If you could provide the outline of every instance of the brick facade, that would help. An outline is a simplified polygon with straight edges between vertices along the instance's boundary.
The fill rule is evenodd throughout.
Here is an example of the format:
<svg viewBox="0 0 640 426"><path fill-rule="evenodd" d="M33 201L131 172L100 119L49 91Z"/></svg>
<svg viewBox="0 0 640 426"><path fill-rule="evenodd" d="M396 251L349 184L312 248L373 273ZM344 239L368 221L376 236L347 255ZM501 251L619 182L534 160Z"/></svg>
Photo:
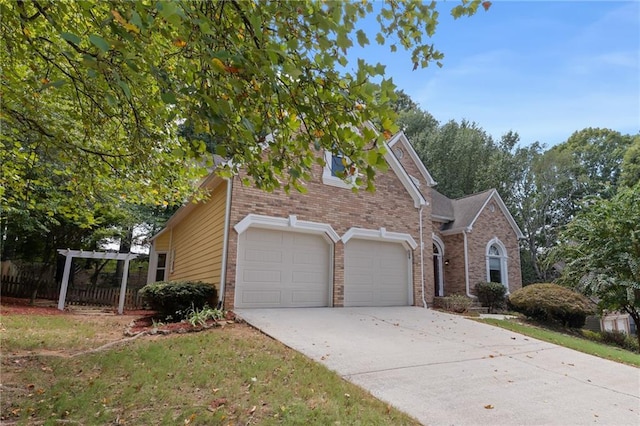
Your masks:
<svg viewBox="0 0 640 426"><path fill-rule="evenodd" d="M469 269L469 283L471 294L475 293L474 288L477 283L487 281L487 271L486 254L487 244L494 238L498 238L505 247L507 252L507 266L509 293L522 287L519 244L514 231L507 219L494 201L490 201L487 207L483 209L475 223L471 232L467 235L468 243Z"/></svg>
<svg viewBox="0 0 640 426"><path fill-rule="evenodd" d="M443 195L434 196L429 175L415 163L412 157L415 153L406 138L400 137L391 149L403 170L400 174L410 176L427 203L420 208L392 167L385 172L378 172L373 193L362 190L358 192L322 183L323 168L319 165L313 165L311 181L305 183L307 193L292 192L288 194L281 190L269 193L241 184L242 175L232 179L231 206L230 210L224 297L226 309L234 309L234 304L238 254L238 233L233 227L250 214L286 219L295 214L296 220L327 224L341 237L352 227L378 231L384 227L386 231L411 235L418 245L412 252L413 304L422 307L423 296L429 307L433 303L436 290L433 250L434 235L440 239L443 245L442 270L444 295L467 294L467 279L469 292L473 295L475 283L487 280L487 243L495 237L506 247L509 288L510 293L522 287L518 239L518 234L509 220L510 216L501 209L497 199L490 199L473 222L471 229L452 228L451 222L444 224L441 216L432 217L434 201L443 202ZM341 240L333 244L331 302L334 307L344 307L345 245ZM484 193L475 196L478 201ZM419 230L422 217L422 234ZM465 260L465 238L467 256ZM458 200L448 200L454 204ZM492 196L487 190L487 197Z"/></svg>
<svg viewBox="0 0 640 426"><path fill-rule="evenodd" d="M405 233L411 235L416 242L420 242L419 229L419 213L412 198L392 169L377 174L375 183L376 189L373 193L362 190L356 193L351 190L328 185L322 183L323 168L315 164L312 171L313 180L306 183L307 193L303 194L293 190L288 194L281 190L268 193L255 188L242 185L239 177L233 180L232 201L225 287L225 307L232 310L234 301L238 247L237 246L238 233L232 228L249 213L284 218L295 215L298 220L329 224L341 236L352 227L377 230L384 228L389 232ZM339 240L334 247L333 274L333 306L343 306L344 294L344 244ZM414 304L420 304L422 298L420 280L419 246L413 253L413 296Z"/></svg>

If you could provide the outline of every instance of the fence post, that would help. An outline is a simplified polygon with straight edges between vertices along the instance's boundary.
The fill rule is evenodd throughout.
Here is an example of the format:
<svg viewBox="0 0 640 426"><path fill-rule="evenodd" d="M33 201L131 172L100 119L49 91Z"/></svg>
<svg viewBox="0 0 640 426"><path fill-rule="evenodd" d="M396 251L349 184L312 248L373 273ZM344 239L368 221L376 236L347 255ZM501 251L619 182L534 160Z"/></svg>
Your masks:
<svg viewBox="0 0 640 426"><path fill-rule="evenodd" d="M73 257L67 253L65 262L65 266L58 303L58 310L64 310L65 301L67 292L71 264Z"/></svg>
<svg viewBox="0 0 640 426"><path fill-rule="evenodd" d="M126 258L123 269L123 273L120 290L119 299L118 314L122 315L123 314L125 298L126 294L126 290L128 274L129 264L129 258Z"/></svg>

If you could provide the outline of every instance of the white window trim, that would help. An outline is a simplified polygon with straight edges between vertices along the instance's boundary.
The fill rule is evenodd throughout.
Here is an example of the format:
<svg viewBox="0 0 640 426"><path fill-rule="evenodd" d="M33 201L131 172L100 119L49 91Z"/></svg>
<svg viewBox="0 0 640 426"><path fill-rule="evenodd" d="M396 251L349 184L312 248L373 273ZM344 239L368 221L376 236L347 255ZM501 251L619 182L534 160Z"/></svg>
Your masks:
<svg viewBox="0 0 640 426"><path fill-rule="evenodd" d="M332 160L334 154L329 150L325 150L324 156L325 158L325 164L323 170L322 180L323 184L340 188L347 189L352 189L356 187L355 181L357 173L349 177L345 180L333 175L331 170Z"/></svg>
<svg viewBox="0 0 640 426"><path fill-rule="evenodd" d="M438 286L438 294L434 296L439 297L444 296L444 271L445 247L443 241L434 233L432 233L432 238L433 244L437 246L440 252L436 255L437 257L439 270L440 270Z"/></svg>
<svg viewBox="0 0 640 426"><path fill-rule="evenodd" d="M296 215L291 215L287 218L281 218L263 215L249 214L234 226L234 230L239 234L245 232L248 228L253 227L278 230L290 230L314 234L322 234L327 241L331 243L335 243L341 239L330 224L297 220Z"/></svg>
<svg viewBox="0 0 640 426"><path fill-rule="evenodd" d="M389 232L383 227L378 230L358 228L356 227L351 227L342 237L341 239L345 245L351 238L355 238L402 243L407 250L414 250L418 245L411 235L405 233Z"/></svg>
<svg viewBox="0 0 640 426"><path fill-rule="evenodd" d="M158 256L165 253L166 257L164 271L164 277L163 281L168 281L169 264L168 266L169 256L169 252L165 250L160 251L156 251L152 248L150 255L150 260L149 271L147 279L147 283L157 282L156 280L158 265Z"/></svg>
<svg viewBox="0 0 640 426"><path fill-rule="evenodd" d="M506 294L509 294L508 269L508 259L506 247L504 245L496 236L487 243L485 251L486 265L486 279L488 283L490 280L490 258L496 258L500 259L501 271L502 284L506 289ZM497 246L501 252L500 256L489 255L489 251L493 244Z"/></svg>

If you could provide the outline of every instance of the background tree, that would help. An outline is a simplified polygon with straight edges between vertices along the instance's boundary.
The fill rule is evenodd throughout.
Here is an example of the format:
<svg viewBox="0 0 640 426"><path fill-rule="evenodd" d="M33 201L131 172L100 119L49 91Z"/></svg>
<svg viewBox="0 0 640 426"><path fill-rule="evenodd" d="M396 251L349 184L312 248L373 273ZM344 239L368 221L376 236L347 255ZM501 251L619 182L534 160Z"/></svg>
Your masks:
<svg viewBox="0 0 640 426"><path fill-rule="evenodd" d="M633 139L633 143L628 148L623 158L623 161L621 166L620 185L629 186L633 186L638 182L640 182L640 135L636 135Z"/></svg>
<svg viewBox="0 0 640 426"><path fill-rule="evenodd" d="M580 211L561 234L561 242L553 251L550 260L565 263L562 273L561 281L598 300L600 309L612 311L623 311L628 313L634 321L636 328L640 328L640 183L632 187L622 187L612 199L597 198L588 202L584 209ZM637 338L640 344L640 333Z"/></svg>

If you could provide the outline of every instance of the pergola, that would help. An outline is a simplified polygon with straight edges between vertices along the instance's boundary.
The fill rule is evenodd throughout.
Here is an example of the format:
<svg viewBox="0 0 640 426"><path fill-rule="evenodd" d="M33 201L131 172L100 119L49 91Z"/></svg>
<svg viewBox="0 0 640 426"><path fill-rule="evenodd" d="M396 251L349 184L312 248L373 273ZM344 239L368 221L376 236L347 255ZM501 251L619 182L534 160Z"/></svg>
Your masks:
<svg viewBox="0 0 640 426"><path fill-rule="evenodd" d="M72 260L74 257L81 258L109 260L124 260L124 265L120 291L119 296L118 314L122 315L124 310L124 304L125 300L128 275L129 262L139 256L138 254L130 253L101 252L64 249L58 249L57 252L66 257L65 264L58 304L58 310L64 310Z"/></svg>

